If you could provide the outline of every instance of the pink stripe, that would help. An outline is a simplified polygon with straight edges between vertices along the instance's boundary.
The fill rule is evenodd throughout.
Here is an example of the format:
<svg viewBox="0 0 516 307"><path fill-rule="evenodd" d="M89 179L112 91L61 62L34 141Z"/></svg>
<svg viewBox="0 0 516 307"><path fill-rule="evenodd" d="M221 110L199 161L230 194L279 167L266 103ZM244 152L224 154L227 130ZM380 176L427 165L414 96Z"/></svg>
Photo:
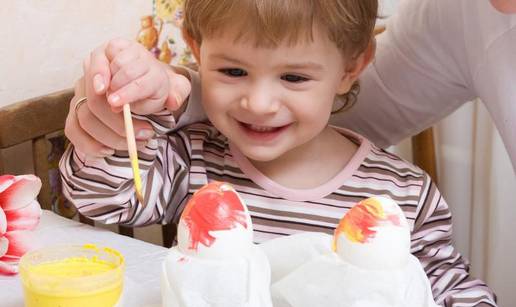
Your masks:
<svg viewBox="0 0 516 307"><path fill-rule="evenodd" d="M413 195L417 195L417 192L421 190L421 185L415 186L400 187L394 184L393 181L386 181L376 180L373 178L368 178L364 179L356 177L354 177L349 181L350 185L354 188L360 188L360 187L369 189L374 190L387 190L394 195L399 196L407 195L408 194Z"/></svg>
<svg viewBox="0 0 516 307"><path fill-rule="evenodd" d="M253 166L249 160L231 143L229 144L231 152L235 160L246 175L257 184L272 194L283 198L295 201L314 201L319 200L332 193L343 185L345 181L350 178L359 167L371 150L371 143L363 137L351 131L344 129L335 129L346 136L347 135L357 139L361 142L358 149L347 165L332 179L326 183L318 187L310 189L296 189L288 188L278 184L267 177Z"/></svg>
<svg viewBox="0 0 516 307"><path fill-rule="evenodd" d="M388 175L376 172L372 173L365 172L361 172L359 169L354 175L355 177L359 176L360 177L365 177L368 179L394 183L401 187L412 186L418 186L420 190L422 184L422 179L405 179L401 181L395 176L391 174Z"/></svg>
<svg viewBox="0 0 516 307"><path fill-rule="evenodd" d="M269 204L271 203L267 200L258 198L254 199L246 197L243 197L248 206L257 208L256 211L260 208L267 211L260 214L266 214L272 216L278 212L284 212L286 216L293 213L297 213L302 214L308 216L308 215L317 216L328 218L340 219L348 209L343 207L341 208L331 207L318 204L301 203L286 201L278 202L280 201L275 201L273 206ZM270 210L274 210L274 212L269 211Z"/></svg>
<svg viewBox="0 0 516 307"><path fill-rule="evenodd" d="M324 198L317 200L317 203L312 203L295 201L281 198L273 200L273 205L271 205L271 200L263 197L277 197L259 187L255 188L247 186L233 184L236 190L244 195L248 202L257 202L261 204L264 203L268 204L270 208L278 209L279 204L286 206L291 206L295 208L299 207L301 211L305 212L306 208L313 208L319 210L326 208L323 210L330 210L329 212L345 210L351 208L356 202L348 202L338 199ZM268 207L264 205L259 207ZM343 192L347 194L347 190ZM325 205L331 205L329 206L323 206Z"/></svg>

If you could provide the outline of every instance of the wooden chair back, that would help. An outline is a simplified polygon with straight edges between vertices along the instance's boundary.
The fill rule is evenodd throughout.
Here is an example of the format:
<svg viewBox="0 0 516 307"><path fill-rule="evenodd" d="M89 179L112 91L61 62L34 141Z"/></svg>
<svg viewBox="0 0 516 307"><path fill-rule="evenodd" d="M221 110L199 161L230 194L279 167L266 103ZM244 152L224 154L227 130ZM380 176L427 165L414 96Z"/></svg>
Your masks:
<svg viewBox="0 0 516 307"><path fill-rule="evenodd" d="M48 139L49 134L63 133L65 122L69 109L70 101L73 96L73 89L68 89L62 91L26 100L0 108L0 174L5 174L5 163L2 154L6 149L28 142L32 143L32 164L35 175L42 180L42 187L38 197L38 201L43 209L52 210L52 192L50 171L55 170L56 165L50 165L49 156L52 146ZM163 246L168 247L172 246L176 233L176 225L162 225L162 238L153 238L151 242L162 242ZM118 225L114 230L123 235L134 237L134 228ZM95 225L94 221L79 214L78 219L85 224ZM61 157L54 157L54 161L59 159Z"/></svg>
<svg viewBox="0 0 516 307"><path fill-rule="evenodd" d="M51 209L50 186L48 175L49 167L47 158L50 148L50 144L46 138L47 135L63 130L66 116L68 112L69 102L73 95L73 90L66 90L23 101L0 108L0 155L1 151L26 142L32 142L32 160L35 174L42 180L42 187L41 192L38 197L39 204L45 209ZM0 174L4 174L5 170L4 159L0 159Z"/></svg>
<svg viewBox="0 0 516 307"><path fill-rule="evenodd" d="M437 184L438 180L437 173L436 158L436 154L433 131L433 127L430 127L419 133L411 138L412 146L412 153L413 163L418 166L422 169L429 174L433 181Z"/></svg>

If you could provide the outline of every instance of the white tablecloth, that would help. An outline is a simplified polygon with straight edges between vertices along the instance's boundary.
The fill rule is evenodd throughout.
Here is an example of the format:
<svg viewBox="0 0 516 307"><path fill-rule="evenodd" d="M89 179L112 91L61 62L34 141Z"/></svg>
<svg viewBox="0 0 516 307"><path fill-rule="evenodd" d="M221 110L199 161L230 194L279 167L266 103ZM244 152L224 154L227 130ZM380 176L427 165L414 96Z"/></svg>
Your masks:
<svg viewBox="0 0 516 307"><path fill-rule="evenodd" d="M79 244L92 243L102 246L108 246L121 252L125 258L126 264L125 282L122 297L122 306L130 307L135 306L161 306L160 283L161 262L168 252L166 248L117 234L103 229L97 228L64 218L44 209L40 223L35 231L34 238L41 246L47 246L63 244ZM21 283L18 275L13 277L0 276L0 307L23 307L23 296Z"/></svg>

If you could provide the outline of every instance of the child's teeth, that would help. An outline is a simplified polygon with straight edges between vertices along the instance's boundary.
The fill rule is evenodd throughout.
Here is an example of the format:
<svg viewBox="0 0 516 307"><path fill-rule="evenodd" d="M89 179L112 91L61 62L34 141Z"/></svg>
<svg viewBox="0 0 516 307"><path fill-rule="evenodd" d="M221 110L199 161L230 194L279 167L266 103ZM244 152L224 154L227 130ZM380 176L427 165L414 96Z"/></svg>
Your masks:
<svg viewBox="0 0 516 307"><path fill-rule="evenodd" d="M254 125L249 125L249 128L252 130L259 132L266 132L271 131L275 129L274 127L270 127Z"/></svg>

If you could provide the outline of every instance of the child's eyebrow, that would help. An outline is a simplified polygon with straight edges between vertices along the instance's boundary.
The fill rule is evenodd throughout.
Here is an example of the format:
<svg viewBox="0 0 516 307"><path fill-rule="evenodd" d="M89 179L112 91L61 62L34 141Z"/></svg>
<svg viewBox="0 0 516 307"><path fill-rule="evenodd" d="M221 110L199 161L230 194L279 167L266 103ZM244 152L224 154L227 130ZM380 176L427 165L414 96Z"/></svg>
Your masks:
<svg viewBox="0 0 516 307"><path fill-rule="evenodd" d="M293 63L284 65L283 67L287 69L306 69L319 71L323 70L323 66L317 63L313 62L303 62L301 63Z"/></svg>
<svg viewBox="0 0 516 307"><path fill-rule="evenodd" d="M247 65L247 63L238 59L230 57L224 54L213 54L208 57L213 60L217 60L217 59L226 61L231 62L235 64L242 65Z"/></svg>
<svg viewBox="0 0 516 307"><path fill-rule="evenodd" d="M281 68L286 69L293 70L300 69L304 69L316 71L321 71L324 69L322 65L315 62L309 62L290 63L279 65ZM247 62L234 58L224 54L213 54L208 57L213 60L217 60L217 59L226 61L231 62L237 65L253 66Z"/></svg>

